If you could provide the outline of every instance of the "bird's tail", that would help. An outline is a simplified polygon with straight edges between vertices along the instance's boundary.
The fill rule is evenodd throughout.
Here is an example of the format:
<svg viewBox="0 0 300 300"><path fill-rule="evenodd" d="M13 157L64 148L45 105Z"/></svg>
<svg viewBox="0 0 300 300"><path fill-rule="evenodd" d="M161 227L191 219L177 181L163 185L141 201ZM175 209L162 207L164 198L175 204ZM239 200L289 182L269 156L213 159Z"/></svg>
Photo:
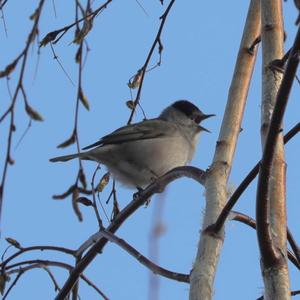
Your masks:
<svg viewBox="0 0 300 300"><path fill-rule="evenodd" d="M63 162L76 158L80 156L80 153L76 153L76 154L67 155L55 157L50 159L50 162Z"/></svg>

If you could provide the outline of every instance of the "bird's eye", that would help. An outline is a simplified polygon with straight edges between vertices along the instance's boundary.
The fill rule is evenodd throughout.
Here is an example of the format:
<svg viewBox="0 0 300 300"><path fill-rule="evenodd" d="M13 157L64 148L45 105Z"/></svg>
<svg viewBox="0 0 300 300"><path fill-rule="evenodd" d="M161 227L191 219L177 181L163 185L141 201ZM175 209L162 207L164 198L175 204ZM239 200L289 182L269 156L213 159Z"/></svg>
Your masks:
<svg viewBox="0 0 300 300"><path fill-rule="evenodd" d="M193 119L195 123L199 124L201 121L201 116L195 116L191 119Z"/></svg>

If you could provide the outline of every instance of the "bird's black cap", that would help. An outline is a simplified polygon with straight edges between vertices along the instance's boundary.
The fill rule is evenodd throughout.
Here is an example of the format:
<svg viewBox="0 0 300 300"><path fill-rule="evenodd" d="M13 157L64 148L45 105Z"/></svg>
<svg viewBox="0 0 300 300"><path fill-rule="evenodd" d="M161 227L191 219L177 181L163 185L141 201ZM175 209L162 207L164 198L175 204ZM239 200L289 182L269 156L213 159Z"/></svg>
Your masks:
<svg viewBox="0 0 300 300"><path fill-rule="evenodd" d="M187 116L191 116L192 115L196 113L194 112L198 112L202 113L197 106L196 106L192 103L186 100L180 100L173 103L172 106L183 113Z"/></svg>
<svg viewBox="0 0 300 300"><path fill-rule="evenodd" d="M185 114L188 118L192 119L195 123L199 124L204 120L216 115L212 114L205 115L199 108L192 103L186 100L180 100L173 103L172 106L173 107L178 110ZM199 125L199 128L201 128L201 130L209 132L209 130Z"/></svg>

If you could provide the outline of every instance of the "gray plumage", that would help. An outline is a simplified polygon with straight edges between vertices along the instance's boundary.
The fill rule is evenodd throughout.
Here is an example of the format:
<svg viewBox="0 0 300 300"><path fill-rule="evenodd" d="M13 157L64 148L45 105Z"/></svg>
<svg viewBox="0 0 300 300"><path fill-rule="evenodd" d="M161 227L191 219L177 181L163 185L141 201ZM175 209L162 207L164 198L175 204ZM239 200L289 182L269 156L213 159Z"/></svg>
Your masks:
<svg viewBox="0 0 300 300"><path fill-rule="evenodd" d="M127 185L135 187L145 187L154 179L164 174L175 167L186 165L192 159L200 132L208 130L199 125L201 121L212 116L203 114L197 107L188 101L181 100L174 103L163 111L158 118L144 121L135 124L124 126L105 136L95 143L83 148L84 152L52 158L50 162L66 161L77 158L96 161L104 164L116 179Z"/></svg>

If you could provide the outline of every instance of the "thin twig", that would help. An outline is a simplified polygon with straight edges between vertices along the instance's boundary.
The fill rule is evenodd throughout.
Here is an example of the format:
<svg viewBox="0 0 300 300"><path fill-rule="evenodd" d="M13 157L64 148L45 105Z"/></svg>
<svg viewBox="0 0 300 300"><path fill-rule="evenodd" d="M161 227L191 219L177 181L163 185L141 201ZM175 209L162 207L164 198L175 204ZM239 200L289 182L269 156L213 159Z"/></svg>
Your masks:
<svg viewBox="0 0 300 300"><path fill-rule="evenodd" d="M10 292L17 283L21 276L23 275L24 271L21 270L17 275L16 277L6 292L3 296L2 300L5 300L9 294Z"/></svg>
<svg viewBox="0 0 300 300"><path fill-rule="evenodd" d="M72 86L76 86L75 85L72 79L62 64L56 53L54 49L53 43L51 42L50 41L50 46L53 56L54 59L56 60L60 67L63 72L68 79L69 81L72 85Z"/></svg>
<svg viewBox="0 0 300 300"><path fill-rule="evenodd" d="M40 44L40 46L44 46L50 42L54 44L56 44L70 29L84 21L88 19L93 19L101 13L101 11L105 9L112 1L113 0L107 0L106 2L99 7L94 11L88 14L87 14L81 18L70 24L61 28L48 33L42 40Z"/></svg>
<svg viewBox="0 0 300 300"><path fill-rule="evenodd" d="M297 291L291 291L291 296L295 296L300 294L300 290L295 290ZM257 300L264 300L264 296L262 296L256 299ZM298 17L299 19L300 21L300 16Z"/></svg>
<svg viewBox="0 0 300 300"><path fill-rule="evenodd" d="M60 288L54 276L48 267L43 267L43 268L48 274L54 285L55 292L59 291L60 289Z"/></svg>
<svg viewBox="0 0 300 300"><path fill-rule="evenodd" d="M55 0L52 0L52 5L54 13L55 18L57 18L57 14L56 9Z"/></svg>
<svg viewBox="0 0 300 300"><path fill-rule="evenodd" d="M1 13L1 17L3 24L4 29L6 37L8 37L8 32L6 23L5 16L3 11L3 7L2 5L0 9Z"/></svg>
<svg viewBox="0 0 300 300"><path fill-rule="evenodd" d="M109 299L95 284L83 274L81 274L81 276L82 280L83 280L90 286L95 290L102 296L104 300L109 300Z"/></svg>
<svg viewBox="0 0 300 300"><path fill-rule="evenodd" d="M292 249L297 259L299 264L300 264L300 253L299 248L292 234L288 228L287 229L287 238Z"/></svg>
<svg viewBox="0 0 300 300"><path fill-rule="evenodd" d="M138 0L135 0L135 1L144 13L148 18L149 16L149 15L145 9Z"/></svg>
<svg viewBox="0 0 300 300"><path fill-rule="evenodd" d="M97 167L94 172L92 178L91 186L92 188L93 202L93 206L98 223L99 227L99 229L102 229L103 227L103 223L98 210L96 199L94 183L95 181L95 177L97 172L100 168L100 164L98 164Z"/></svg>
<svg viewBox="0 0 300 300"><path fill-rule="evenodd" d="M20 272L24 273L24 272L38 268L39 269L44 269L46 265L47 266L52 266L62 268L70 271L74 268L69 264L56 261L44 260L27 260L29 261L24 261L8 266L8 270L5 274L9 275L17 273L18 275ZM81 278L98 293L106 300L110 299L101 291L100 290L94 283L83 274L80 274L80 278ZM22 265L28 265L26 266L22 267L24 266Z"/></svg>
<svg viewBox="0 0 300 300"><path fill-rule="evenodd" d="M19 139L14 148L15 151L19 146L29 131L31 127L32 123L32 119L30 119L27 126Z"/></svg>
<svg viewBox="0 0 300 300"><path fill-rule="evenodd" d="M141 78L140 79L139 85L136 97L134 101L134 104L132 108L130 116L128 120L127 124L131 124L135 111L135 110L140 100L145 73L148 65L155 49L157 45L161 46L161 34L164 27L165 22L170 11L175 1L176 0L171 0L167 8L161 17L160 16L161 21L157 34L151 47L144 64L140 70L139 70Z"/></svg>
<svg viewBox="0 0 300 300"><path fill-rule="evenodd" d="M23 84L23 80L30 45L33 43L37 33L40 17L45 0L40 0L37 8L34 13L35 16L33 25L31 30L27 38L25 46L23 50L13 62L10 66L13 66L10 71L12 72L17 64L22 59L20 71L19 76L15 90L11 100L11 103L7 111L2 115L0 119L0 124L10 114L10 120L9 125L7 142L6 155L2 173L2 177L0 187L0 225L1 223L3 200L4 188L6 180L8 165L13 163L11 156L12 139L13 133L15 129L14 118L14 111L16 102L20 91ZM3 1L1 9L7 1Z"/></svg>
<svg viewBox="0 0 300 300"><path fill-rule="evenodd" d="M189 275L173 272L163 268L157 265L148 259L139 252L125 241L125 240L118 238L117 236L106 230L102 230L103 237L104 237L111 242L115 243L127 252L150 270L155 274L158 274L167 278L181 282L189 283Z"/></svg>
<svg viewBox="0 0 300 300"><path fill-rule="evenodd" d="M2 3L0 3L0 9L2 10L4 8L5 4L7 4L8 0L4 0ZM1 1L0 2L1 2Z"/></svg>
<svg viewBox="0 0 300 300"><path fill-rule="evenodd" d="M9 257L0 264L1 269L5 269L7 264L14 259L26 252L37 251L44 251L46 250L51 251L55 251L71 255L75 257L76 256L76 252L73 250L67 248L55 246L47 246L41 245L43 246L33 246L20 249L19 251Z"/></svg>

